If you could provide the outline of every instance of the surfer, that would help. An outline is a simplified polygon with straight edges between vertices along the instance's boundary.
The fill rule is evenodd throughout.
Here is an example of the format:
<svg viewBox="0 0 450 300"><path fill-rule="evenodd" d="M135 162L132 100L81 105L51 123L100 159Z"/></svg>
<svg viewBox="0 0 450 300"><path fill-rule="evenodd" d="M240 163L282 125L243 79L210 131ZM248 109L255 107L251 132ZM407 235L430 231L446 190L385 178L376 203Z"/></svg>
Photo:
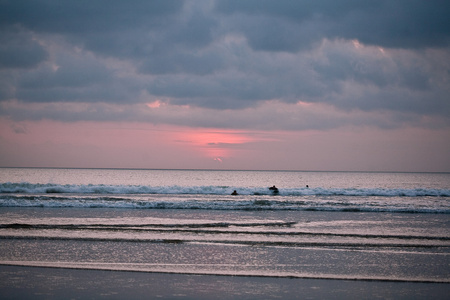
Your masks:
<svg viewBox="0 0 450 300"><path fill-rule="evenodd" d="M269 191L270 189L273 193L274 194L278 194L279 192L278 188L274 185L271 187L269 187Z"/></svg>
<svg viewBox="0 0 450 300"><path fill-rule="evenodd" d="M235 190L230 194L233 195L238 195L237 191Z"/></svg>

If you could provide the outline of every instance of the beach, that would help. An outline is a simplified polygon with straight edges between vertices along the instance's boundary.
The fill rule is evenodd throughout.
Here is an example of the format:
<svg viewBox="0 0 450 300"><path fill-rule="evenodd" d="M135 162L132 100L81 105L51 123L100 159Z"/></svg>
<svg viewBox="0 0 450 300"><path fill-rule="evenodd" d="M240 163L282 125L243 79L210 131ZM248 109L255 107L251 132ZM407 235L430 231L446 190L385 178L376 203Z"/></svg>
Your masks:
<svg viewBox="0 0 450 300"><path fill-rule="evenodd" d="M3 299L66 299L68 294L73 299L99 298L232 299L387 299L446 299L450 286L450 215L448 174L309 173L305 172L244 172L140 170L20 169L3 169L0 198L0 291ZM275 182L280 190L275 194L261 182ZM299 183L308 179L309 187ZM237 190L239 195L231 195L232 190Z"/></svg>
<svg viewBox="0 0 450 300"><path fill-rule="evenodd" d="M2 299L390 299L448 299L450 284L396 282L333 280L277 278L226 276L191 275L175 274L83 270L5 266L0 266L0 290Z"/></svg>

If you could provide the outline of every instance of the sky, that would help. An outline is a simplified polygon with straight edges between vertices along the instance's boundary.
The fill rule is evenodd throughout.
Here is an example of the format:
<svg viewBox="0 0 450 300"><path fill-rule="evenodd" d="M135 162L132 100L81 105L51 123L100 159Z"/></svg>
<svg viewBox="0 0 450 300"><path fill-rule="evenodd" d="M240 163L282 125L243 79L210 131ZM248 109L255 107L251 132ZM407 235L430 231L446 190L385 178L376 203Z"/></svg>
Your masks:
<svg viewBox="0 0 450 300"><path fill-rule="evenodd" d="M219 169L352 171L450 172L450 17L450 2L446 0L340 0L291 1L245 0L153 0L64 0L0 0L0 167L33 167Z"/></svg>

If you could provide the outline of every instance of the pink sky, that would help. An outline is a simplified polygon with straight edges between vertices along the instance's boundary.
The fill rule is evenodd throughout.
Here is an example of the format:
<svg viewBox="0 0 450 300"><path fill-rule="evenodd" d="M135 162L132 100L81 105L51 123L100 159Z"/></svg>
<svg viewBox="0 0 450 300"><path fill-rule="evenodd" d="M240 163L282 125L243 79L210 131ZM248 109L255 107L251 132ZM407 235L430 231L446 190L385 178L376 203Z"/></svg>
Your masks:
<svg viewBox="0 0 450 300"><path fill-rule="evenodd" d="M337 130L292 132L286 131L247 131L212 129L194 129L164 125L151 125L144 123L109 123L87 122L67 123L48 121L12 123L3 118L0 123L0 165L6 167L65 167L128 168L176 168L199 169L259 169L312 170L397 171L449 171L450 161L448 140L444 140L439 132L409 128L383 131L370 129L350 128Z"/></svg>

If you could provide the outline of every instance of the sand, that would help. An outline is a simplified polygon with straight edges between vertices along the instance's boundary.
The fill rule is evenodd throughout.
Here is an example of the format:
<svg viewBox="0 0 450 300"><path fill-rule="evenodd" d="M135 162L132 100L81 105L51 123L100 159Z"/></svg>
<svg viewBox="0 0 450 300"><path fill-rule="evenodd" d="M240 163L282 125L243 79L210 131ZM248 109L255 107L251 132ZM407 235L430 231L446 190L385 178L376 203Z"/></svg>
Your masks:
<svg viewBox="0 0 450 300"><path fill-rule="evenodd" d="M151 273L63 269L32 267L0 266L0 299L388 299L447 299L450 294L450 284L370 281L329 280L223 276L191 275Z"/></svg>

